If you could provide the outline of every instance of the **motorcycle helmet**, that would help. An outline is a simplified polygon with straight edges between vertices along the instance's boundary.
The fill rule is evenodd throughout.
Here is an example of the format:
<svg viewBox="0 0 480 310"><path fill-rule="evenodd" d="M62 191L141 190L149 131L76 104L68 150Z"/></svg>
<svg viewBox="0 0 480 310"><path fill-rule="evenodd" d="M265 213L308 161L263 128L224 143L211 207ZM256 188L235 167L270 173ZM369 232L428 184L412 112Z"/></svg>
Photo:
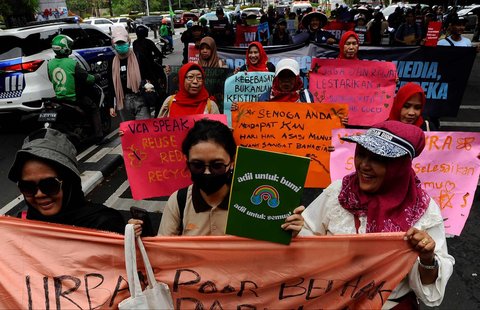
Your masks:
<svg viewBox="0 0 480 310"><path fill-rule="evenodd" d="M163 18L162 20L162 24L167 24L168 22L166 18Z"/></svg>
<svg viewBox="0 0 480 310"><path fill-rule="evenodd" d="M71 54L72 52L73 41L69 36L63 35L58 35L53 38L52 43L52 48L55 53L60 56L67 56Z"/></svg>
<svg viewBox="0 0 480 310"><path fill-rule="evenodd" d="M144 38L148 37L148 28L146 26L142 25L138 25L135 30L137 37L141 37Z"/></svg>
<svg viewBox="0 0 480 310"><path fill-rule="evenodd" d="M192 27L193 25L193 20L188 20L190 21L187 21L186 25L187 29Z"/></svg>

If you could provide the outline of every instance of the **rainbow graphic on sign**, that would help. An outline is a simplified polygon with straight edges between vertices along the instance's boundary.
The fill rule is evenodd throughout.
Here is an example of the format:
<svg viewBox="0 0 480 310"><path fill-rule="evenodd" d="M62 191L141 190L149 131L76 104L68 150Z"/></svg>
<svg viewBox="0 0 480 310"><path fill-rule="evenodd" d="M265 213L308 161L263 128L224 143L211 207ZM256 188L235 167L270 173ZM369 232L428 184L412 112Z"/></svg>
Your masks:
<svg viewBox="0 0 480 310"><path fill-rule="evenodd" d="M266 201L268 206L272 208L274 208L278 207L280 202L279 195L278 191L273 186L269 185L262 185L260 186L259 186L254 190L250 200L255 205L259 205L263 202L261 201Z"/></svg>

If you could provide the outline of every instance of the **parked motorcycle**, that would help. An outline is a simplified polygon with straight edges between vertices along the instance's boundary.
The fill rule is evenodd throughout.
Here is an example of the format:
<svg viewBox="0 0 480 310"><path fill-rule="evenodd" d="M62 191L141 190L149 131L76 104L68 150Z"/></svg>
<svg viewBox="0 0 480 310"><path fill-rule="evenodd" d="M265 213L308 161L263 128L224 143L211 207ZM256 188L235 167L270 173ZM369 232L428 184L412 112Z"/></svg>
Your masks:
<svg viewBox="0 0 480 310"><path fill-rule="evenodd" d="M94 131L91 121L91 116L79 106L75 103L55 98L43 98L43 108L39 114L38 121L42 123L45 128L53 128L65 133L73 144L78 148L89 146L95 142ZM94 83L91 93L89 91L89 97L99 108L103 134L108 134L111 129L111 119L108 109L104 103L105 96L102 87Z"/></svg>

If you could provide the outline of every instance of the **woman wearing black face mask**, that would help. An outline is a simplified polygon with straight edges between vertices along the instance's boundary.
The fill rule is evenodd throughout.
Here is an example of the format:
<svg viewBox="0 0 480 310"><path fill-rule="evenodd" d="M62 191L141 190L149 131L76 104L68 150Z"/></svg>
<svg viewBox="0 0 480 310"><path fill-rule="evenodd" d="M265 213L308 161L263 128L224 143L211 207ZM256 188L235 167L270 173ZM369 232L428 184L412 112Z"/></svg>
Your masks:
<svg viewBox="0 0 480 310"><path fill-rule="evenodd" d="M236 145L231 130L225 125L217 121L204 119L195 123L194 127L189 131L182 144L182 152L187 158L187 166L191 174L193 184L188 187L186 193L185 205L180 207L177 197L182 190L177 191L171 195L164 209L159 229L158 235L168 236L181 235L197 236L214 235L224 235L227 220L228 204L230 189L232 178ZM295 210L295 214L286 219L286 223L281 226L288 230L294 230L302 227L298 223L303 206ZM135 224L136 235L140 235L142 229L140 220L131 219L128 223Z"/></svg>
<svg viewBox="0 0 480 310"><path fill-rule="evenodd" d="M194 127L188 132L182 144L182 151L187 159L187 166L191 174L193 184L187 187L185 205L179 206L178 191L171 195L163 212L158 234L163 236L182 235L224 235L226 223L231 180L233 173L234 158L236 151L236 144L230 129L225 125L217 121L204 119L195 123ZM128 223L139 224L144 224L139 220L130 219ZM137 236L141 234L142 225L136 225ZM180 208L184 208L182 219Z"/></svg>

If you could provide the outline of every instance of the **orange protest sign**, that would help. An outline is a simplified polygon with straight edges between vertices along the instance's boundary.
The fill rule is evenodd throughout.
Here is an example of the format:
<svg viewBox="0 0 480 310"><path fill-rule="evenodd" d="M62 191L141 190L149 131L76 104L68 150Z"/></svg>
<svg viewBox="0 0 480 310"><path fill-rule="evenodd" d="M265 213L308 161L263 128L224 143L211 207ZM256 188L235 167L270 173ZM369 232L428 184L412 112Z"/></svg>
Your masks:
<svg viewBox="0 0 480 310"><path fill-rule="evenodd" d="M232 112L232 124L234 136L238 144L243 146L308 157L311 159L305 187L325 187L330 184L329 167L329 153L328 148L331 144L331 129L341 128L340 115L348 116L347 104L328 104L280 102L256 102L254 103L239 103L239 109Z"/></svg>
<svg viewBox="0 0 480 310"><path fill-rule="evenodd" d="M412 267L417 255L403 239L403 233L384 233L380 234L351 235L295 238L290 246L230 236L186 237L152 237L143 239L157 280L169 284L176 309L297 309L302 307L306 309L332 308L379 309L390 293ZM4 244L0 258L2 277L9 285L0 285L0 309L116 309L119 302L128 297L122 236L115 234L0 216L0 232Z"/></svg>

